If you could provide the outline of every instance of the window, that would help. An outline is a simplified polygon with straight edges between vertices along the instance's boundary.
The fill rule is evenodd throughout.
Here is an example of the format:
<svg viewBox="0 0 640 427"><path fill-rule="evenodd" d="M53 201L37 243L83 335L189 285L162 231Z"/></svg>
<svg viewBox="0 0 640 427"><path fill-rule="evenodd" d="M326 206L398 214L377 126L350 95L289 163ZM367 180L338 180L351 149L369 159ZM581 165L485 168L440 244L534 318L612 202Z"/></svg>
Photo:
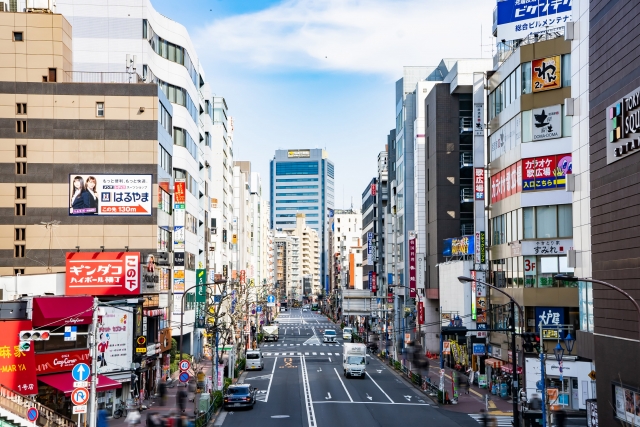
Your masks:
<svg viewBox="0 0 640 427"><path fill-rule="evenodd" d="M194 254L187 252L185 252L185 269L191 270L195 270L196 264L195 258L196 260L196 258Z"/></svg>
<svg viewBox="0 0 640 427"><path fill-rule="evenodd" d="M25 175L27 172L27 163L25 162L16 162L16 174L19 175Z"/></svg>
<svg viewBox="0 0 640 427"><path fill-rule="evenodd" d="M16 132L19 133L26 133L27 131L27 121L25 120L17 120L16 123Z"/></svg>
<svg viewBox="0 0 640 427"><path fill-rule="evenodd" d="M572 205L558 205L558 237L572 237Z"/></svg>
<svg viewBox="0 0 640 427"><path fill-rule="evenodd" d="M97 102L96 105L96 116L99 117L104 117L104 103L102 102Z"/></svg>
<svg viewBox="0 0 640 427"><path fill-rule="evenodd" d="M183 65L186 69L194 85L198 88L198 73L196 68L190 59L190 57L186 49L163 39L156 34L151 26L145 18L143 21L143 38L147 40L151 46L153 51L160 56L173 62Z"/></svg>
<svg viewBox="0 0 640 427"><path fill-rule="evenodd" d="M196 196L197 190L197 183L193 177L187 172L181 169L176 168L174 171L174 179L185 179L187 189L192 195Z"/></svg>
<svg viewBox="0 0 640 427"><path fill-rule="evenodd" d="M562 71L561 73L562 87L571 87L571 54L564 54L561 58L561 67Z"/></svg>
<svg viewBox="0 0 640 427"><path fill-rule="evenodd" d="M25 145L16 145L16 157L19 158L26 158L27 156L27 146Z"/></svg>
<svg viewBox="0 0 640 427"><path fill-rule="evenodd" d="M27 114L27 104L25 103L16 103L16 114Z"/></svg>
<svg viewBox="0 0 640 427"><path fill-rule="evenodd" d="M15 236L14 240L17 241L25 241L26 239L26 228L15 228Z"/></svg>
<svg viewBox="0 0 640 427"><path fill-rule="evenodd" d="M25 269L23 268L17 268L19 269L14 269L14 275L24 275L25 273Z"/></svg>
<svg viewBox="0 0 640 427"><path fill-rule="evenodd" d="M186 212L185 219L185 230L189 231L194 234L197 234L197 221L195 217L191 214L188 212Z"/></svg>
<svg viewBox="0 0 640 427"><path fill-rule="evenodd" d="M556 207L556 206L540 206L536 208L536 234L537 238L552 238L557 237Z"/></svg>
<svg viewBox="0 0 640 427"><path fill-rule="evenodd" d="M167 109L166 109L162 103L159 103L159 121L162 128L165 129L170 136L172 135L173 126L172 125L172 118L170 114Z"/></svg>
<svg viewBox="0 0 640 427"><path fill-rule="evenodd" d="M277 204L284 203L317 203L318 201L318 199L296 199L292 200L279 200L276 202Z"/></svg>
<svg viewBox="0 0 640 427"><path fill-rule="evenodd" d="M172 156L167 152L161 144L159 147L159 167L163 170L169 174L171 174L172 170Z"/></svg>
<svg viewBox="0 0 640 427"><path fill-rule="evenodd" d="M276 182L317 182L318 180L318 178L301 178L297 179L276 179Z"/></svg>
<svg viewBox="0 0 640 427"><path fill-rule="evenodd" d="M318 192L302 192L300 193L276 193L276 196L318 196Z"/></svg>
<svg viewBox="0 0 640 427"><path fill-rule="evenodd" d="M306 186L302 185L303 186L276 186L276 189L317 189L318 187L318 185L310 185Z"/></svg>
<svg viewBox="0 0 640 427"><path fill-rule="evenodd" d="M23 36L23 32L13 32L13 41L16 42L20 42L24 41Z"/></svg>
<svg viewBox="0 0 640 427"><path fill-rule="evenodd" d="M185 129L174 127L173 130L174 141L174 145L185 147L194 159L197 159L198 156L197 151L197 146L193 139L190 135Z"/></svg>
<svg viewBox="0 0 640 427"><path fill-rule="evenodd" d="M532 92L531 83L531 62L528 62L521 64L522 78L522 94L529 94Z"/></svg>
<svg viewBox="0 0 640 427"><path fill-rule="evenodd" d="M161 80L156 77L148 66L144 64L143 71L144 80L155 82L161 88L170 102L185 107L193 120L196 124L198 121L198 111L187 90L181 87L170 84Z"/></svg>
<svg viewBox="0 0 640 427"><path fill-rule="evenodd" d="M26 186L16 186L15 198L18 199L26 199Z"/></svg>
<svg viewBox="0 0 640 427"><path fill-rule="evenodd" d="M15 206L15 215L18 216L25 216L26 214L26 204L24 203L16 203Z"/></svg>
<svg viewBox="0 0 640 427"><path fill-rule="evenodd" d="M327 173L330 178L334 178L334 165L330 163L327 163Z"/></svg>
<svg viewBox="0 0 640 427"><path fill-rule="evenodd" d="M48 82L57 82L57 69L55 68L49 68L48 78Z"/></svg>
<svg viewBox="0 0 640 427"><path fill-rule="evenodd" d="M159 194L158 209L170 215L172 211L172 206L171 197L169 193L159 186L158 188Z"/></svg>
<svg viewBox="0 0 640 427"><path fill-rule="evenodd" d="M276 175L314 175L319 173L318 162L292 162L288 163L276 163Z"/></svg>
<svg viewBox="0 0 640 427"><path fill-rule="evenodd" d="M205 132L205 144L206 146L211 148L211 136L209 132Z"/></svg>
<svg viewBox="0 0 640 427"><path fill-rule="evenodd" d="M24 258L25 256L25 245L23 244L15 244L14 247L14 257L17 258Z"/></svg>

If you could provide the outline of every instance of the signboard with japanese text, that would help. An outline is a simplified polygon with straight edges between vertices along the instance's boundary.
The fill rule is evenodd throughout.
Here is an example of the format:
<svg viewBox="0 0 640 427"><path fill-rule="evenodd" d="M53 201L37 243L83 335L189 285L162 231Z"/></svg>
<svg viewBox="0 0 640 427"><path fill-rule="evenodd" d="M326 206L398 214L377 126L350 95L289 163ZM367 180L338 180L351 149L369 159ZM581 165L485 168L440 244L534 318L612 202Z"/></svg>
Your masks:
<svg viewBox="0 0 640 427"><path fill-rule="evenodd" d="M484 136L484 118L483 120L484 112L484 103L474 103L474 136Z"/></svg>
<svg viewBox="0 0 640 427"><path fill-rule="evenodd" d="M69 215L152 215L152 175L129 175L69 174Z"/></svg>
<svg viewBox="0 0 640 427"><path fill-rule="evenodd" d="M19 332L23 330L32 330L32 324L30 320L14 320L10 321L0 321L0 330L3 332L0 335L0 384L25 395L31 395L38 394L38 390L36 378L36 370L35 357L33 348L28 351L22 351L20 348Z"/></svg>
<svg viewBox="0 0 640 427"><path fill-rule="evenodd" d="M424 289L426 285L425 282L425 274L426 270L425 265L425 257L424 253L417 253L416 264L417 289Z"/></svg>
<svg viewBox="0 0 640 427"><path fill-rule="evenodd" d="M510 196L522 192L522 161L518 161L518 162L491 176L490 180L491 188L491 203L496 203Z"/></svg>
<svg viewBox="0 0 640 427"><path fill-rule="evenodd" d="M475 254L475 262L479 264L484 264L486 261L486 253L485 255L486 248L485 231L475 231L474 241L475 249L474 248Z"/></svg>
<svg viewBox="0 0 640 427"><path fill-rule="evenodd" d="M377 274L374 270L372 273L371 290L374 294L377 292Z"/></svg>
<svg viewBox="0 0 640 427"><path fill-rule="evenodd" d="M547 240L527 240L522 242L522 255L530 256L531 255L559 255L566 254L567 250L572 248L573 243L573 239L551 239ZM527 262L529 257L525 257L525 274L530 273L527 269ZM535 257L531 257L533 260L534 274L535 272ZM529 262L529 266L533 263Z"/></svg>
<svg viewBox="0 0 640 427"><path fill-rule="evenodd" d="M485 172L483 168L474 168L474 188L475 200L485 200Z"/></svg>
<svg viewBox="0 0 640 427"><path fill-rule="evenodd" d="M368 287L369 291L372 291L373 272L374 271L369 271L368 274Z"/></svg>
<svg viewBox="0 0 640 427"><path fill-rule="evenodd" d="M472 269L471 273L471 277L473 280L471 283L471 320L475 321L476 319L476 296L475 298L477 284L476 283L476 271Z"/></svg>
<svg viewBox="0 0 640 427"><path fill-rule="evenodd" d="M131 368L132 356L133 353L130 348L133 342L133 317L133 307L122 306L118 307L105 306L101 308L101 313L98 317L97 361L98 373L102 374L117 371L127 371Z"/></svg>
<svg viewBox="0 0 640 427"><path fill-rule="evenodd" d="M418 313L417 320L420 325L424 324L425 319L424 304L422 301L419 301L418 304Z"/></svg>
<svg viewBox="0 0 640 427"><path fill-rule="evenodd" d="M458 238L444 239L444 245L443 256L457 256L474 255L475 249L474 236L465 236Z"/></svg>
<svg viewBox="0 0 640 427"><path fill-rule="evenodd" d="M66 258L66 295L135 295L140 294L140 252L68 252Z"/></svg>
<svg viewBox="0 0 640 427"><path fill-rule="evenodd" d="M310 158L310 150L289 150L288 153L288 158Z"/></svg>
<svg viewBox="0 0 640 427"><path fill-rule="evenodd" d="M371 185L371 194L372 196L376 196L376 185L377 184L373 183Z"/></svg>
<svg viewBox="0 0 640 427"><path fill-rule="evenodd" d="M367 236L367 264L372 266L373 262L373 233L368 231Z"/></svg>
<svg viewBox="0 0 640 427"><path fill-rule="evenodd" d="M547 31L549 29L563 27L565 23L572 21L572 0L504 0L497 3L497 31L498 39L510 40L516 40L526 38L529 34Z"/></svg>
<svg viewBox="0 0 640 427"><path fill-rule="evenodd" d="M562 87L561 72L561 57L558 55L550 57L533 60L531 65L532 75L532 92L538 92L560 88Z"/></svg>
<svg viewBox="0 0 640 427"><path fill-rule="evenodd" d="M174 269L174 284L173 291L176 292L184 292L185 288L185 270L183 269Z"/></svg>
<svg viewBox="0 0 640 427"><path fill-rule="evenodd" d="M35 355L35 359L36 371L38 375L43 374L71 371L76 364L81 363L90 363L91 359L89 355L89 349L82 349L78 350L71 350L48 353L39 353Z"/></svg>
<svg viewBox="0 0 640 427"><path fill-rule="evenodd" d="M572 173L572 154L562 154L560 155L554 155L523 159L522 162L523 168L522 187L522 191L537 191L562 188L566 187L566 175Z"/></svg>
<svg viewBox="0 0 640 427"><path fill-rule="evenodd" d="M562 135L562 116L561 114L562 108L560 104L557 105L549 106L532 110L532 137L533 141L537 141L556 138L560 138Z"/></svg>
<svg viewBox="0 0 640 427"><path fill-rule="evenodd" d="M409 246L409 282L410 298L416 298L416 285L417 281L416 266L416 260L417 256L416 251L416 239L415 234L413 238L410 237L408 244Z"/></svg>
<svg viewBox="0 0 640 427"><path fill-rule="evenodd" d="M174 243L173 250L179 252L184 252L185 242L185 232L186 210L186 183L184 179L176 179L174 183L174 209L173 213L174 219L174 231L173 235Z"/></svg>
<svg viewBox="0 0 640 427"><path fill-rule="evenodd" d="M201 328L205 328L206 308L207 294L206 279L207 275L205 269L196 269L196 293L195 297L196 307L196 327Z"/></svg>
<svg viewBox="0 0 640 427"><path fill-rule="evenodd" d="M539 324L542 323L543 327L548 327L556 325L561 325L565 323L564 321L565 319L564 314L565 312L564 307L535 307L536 329L536 333L540 332L539 331Z"/></svg>

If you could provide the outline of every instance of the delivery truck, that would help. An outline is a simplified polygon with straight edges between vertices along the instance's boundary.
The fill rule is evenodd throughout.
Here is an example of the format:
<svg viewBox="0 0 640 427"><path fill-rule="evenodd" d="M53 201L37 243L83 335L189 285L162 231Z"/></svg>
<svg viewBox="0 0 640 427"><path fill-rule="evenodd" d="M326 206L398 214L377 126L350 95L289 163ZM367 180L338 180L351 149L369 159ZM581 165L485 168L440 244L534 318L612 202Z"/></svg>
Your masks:
<svg viewBox="0 0 640 427"><path fill-rule="evenodd" d="M278 341L278 333L279 333L277 325L272 325L268 326L266 325L262 327L263 337L263 341Z"/></svg>
<svg viewBox="0 0 640 427"><path fill-rule="evenodd" d="M366 364L368 363L366 360L366 346L362 343L345 343L343 350L343 365L344 375L347 377L358 376L364 379L366 374Z"/></svg>

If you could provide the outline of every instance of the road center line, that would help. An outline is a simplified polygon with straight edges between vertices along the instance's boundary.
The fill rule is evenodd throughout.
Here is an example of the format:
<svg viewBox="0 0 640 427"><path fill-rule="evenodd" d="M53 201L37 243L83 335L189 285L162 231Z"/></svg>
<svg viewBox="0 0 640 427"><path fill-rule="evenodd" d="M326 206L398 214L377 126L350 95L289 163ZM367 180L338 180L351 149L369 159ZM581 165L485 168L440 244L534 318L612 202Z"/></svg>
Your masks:
<svg viewBox="0 0 640 427"><path fill-rule="evenodd" d="M307 414L308 422L309 427L317 427L315 415L308 377L308 374L306 364L306 360L304 356L300 357L301 362L303 386L303 391L305 399L305 406Z"/></svg>
<svg viewBox="0 0 640 427"><path fill-rule="evenodd" d="M277 362L277 357L275 357L274 360L271 377L269 381L268 387L264 403L268 402L269 395L272 382Z"/></svg>
<svg viewBox="0 0 640 427"><path fill-rule="evenodd" d="M353 400L350 395L341 377L336 368L334 368L334 370L346 393L349 398L350 401L353 402Z"/></svg>
<svg viewBox="0 0 640 427"><path fill-rule="evenodd" d="M395 403L378 384L372 377L369 373L366 373L366 374L371 380L380 390L389 400L391 403Z"/></svg>

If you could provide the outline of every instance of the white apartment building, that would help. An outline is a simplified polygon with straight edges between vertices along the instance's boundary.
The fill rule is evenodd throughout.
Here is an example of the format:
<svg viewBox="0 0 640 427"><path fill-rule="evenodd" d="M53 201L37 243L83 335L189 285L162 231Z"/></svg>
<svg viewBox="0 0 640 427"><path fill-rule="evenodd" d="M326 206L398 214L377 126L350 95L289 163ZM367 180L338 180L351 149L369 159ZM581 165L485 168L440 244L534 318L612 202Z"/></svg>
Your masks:
<svg viewBox="0 0 640 427"><path fill-rule="evenodd" d="M350 254L354 254L354 262L356 254L358 257L359 261L354 263L359 275L354 270L354 275L357 275L360 279L355 281L356 289L362 289L362 244L361 240L362 234L362 215L359 210L355 209L334 209L332 253L334 263L337 263L337 267L334 271L336 274L335 283L338 288L355 285L350 280Z"/></svg>

